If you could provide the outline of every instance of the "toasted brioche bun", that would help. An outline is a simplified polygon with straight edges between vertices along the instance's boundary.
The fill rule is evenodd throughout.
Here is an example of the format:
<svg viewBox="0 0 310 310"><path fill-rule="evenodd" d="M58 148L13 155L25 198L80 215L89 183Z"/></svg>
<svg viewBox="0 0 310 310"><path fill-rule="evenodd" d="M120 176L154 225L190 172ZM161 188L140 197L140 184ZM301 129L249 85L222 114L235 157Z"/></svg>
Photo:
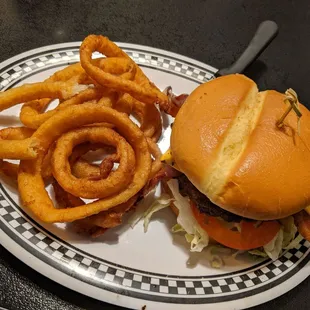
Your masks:
<svg viewBox="0 0 310 310"><path fill-rule="evenodd" d="M222 77L201 85L189 96L177 115L173 126L171 140L171 149L174 160L179 168L199 190L203 193L214 203L226 210L241 216L259 220L269 220L282 218L298 212L310 204L310 113L307 108L300 104L299 108L302 114L299 135L296 115L293 111L285 118L284 125L280 130L276 124L288 107L283 94L272 90L259 92L255 83L244 75L230 75Z"/></svg>

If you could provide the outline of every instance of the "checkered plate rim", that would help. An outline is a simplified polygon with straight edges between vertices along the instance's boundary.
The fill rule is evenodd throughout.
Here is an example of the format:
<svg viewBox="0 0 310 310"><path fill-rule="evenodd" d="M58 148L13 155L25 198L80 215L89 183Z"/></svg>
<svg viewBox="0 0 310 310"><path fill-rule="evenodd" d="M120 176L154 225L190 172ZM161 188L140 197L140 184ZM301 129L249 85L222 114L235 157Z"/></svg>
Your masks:
<svg viewBox="0 0 310 310"><path fill-rule="evenodd" d="M1 184L0 189L0 228L6 233L30 252L50 265L75 278L95 286L120 294L155 301L182 303L213 303L234 300L262 292L266 289L279 284L300 270L309 260L310 243L304 240L294 249L287 251L275 262L269 260L245 270L234 273L217 276L185 277L179 276L154 274L121 266L92 257L53 236L31 220L10 198ZM78 62L78 45L74 48L64 48L27 56L0 68L0 90L4 90L12 87L19 82L33 74L68 63ZM212 79L216 69L209 66L204 67L157 52L139 47L123 48L139 65L171 73L201 83Z"/></svg>

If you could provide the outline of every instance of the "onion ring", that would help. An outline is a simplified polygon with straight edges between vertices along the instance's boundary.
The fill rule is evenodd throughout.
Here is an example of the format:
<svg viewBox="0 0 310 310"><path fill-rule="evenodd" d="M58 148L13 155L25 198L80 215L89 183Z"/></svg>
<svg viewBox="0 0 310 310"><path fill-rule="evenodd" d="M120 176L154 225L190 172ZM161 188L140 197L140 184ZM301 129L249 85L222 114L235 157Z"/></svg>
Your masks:
<svg viewBox="0 0 310 310"><path fill-rule="evenodd" d="M87 218L75 221L74 223L79 229L81 231L89 233L93 237L97 237L105 232L109 228L115 227L121 224L123 215L127 212L133 207L137 200L138 195L135 195L126 202L115 207L111 210L98 213ZM70 194L63 190L61 186L55 181L52 183L57 203L61 208L72 208L81 205L85 204L83 200Z"/></svg>
<svg viewBox="0 0 310 310"><path fill-rule="evenodd" d="M77 160L74 164L71 165L71 174L78 178L90 178L95 180L100 178L100 168L98 165L89 163L85 160L81 158L82 159Z"/></svg>
<svg viewBox="0 0 310 310"><path fill-rule="evenodd" d="M120 96L120 97L113 107L115 109L120 112L128 114L132 114L138 120L140 124L140 129L144 132L145 136L150 137L155 141L157 141L161 135L162 129L162 125L161 116L159 111L154 104L146 104L133 98L133 97L126 93Z"/></svg>
<svg viewBox="0 0 310 310"><path fill-rule="evenodd" d="M104 72L113 75L118 76L123 79L128 80L133 80L136 74L137 67L135 63L129 58L110 57L108 58L101 58L92 60L93 63Z"/></svg>
<svg viewBox="0 0 310 310"><path fill-rule="evenodd" d="M11 127L5 128L0 130L0 159L29 159L37 157L37 149L38 145L35 141L30 139L30 138L34 132L34 130L24 127ZM14 166L10 165L2 164L2 167L6 167L6 170Z"/></svg>
<svg viewBox="0 0 310 310"><path fill-rule="evenodd" d="M87 85L79 84L79 80L80 76L73 76L70 80L66 81L50 82L42 82L30 84L25 84L21 86L14 88L8 90L0 93L0 111L7 109L17 104L37 99L51 98L54 99L66 99L71 97L77 94L88 87Z"/></svg>
<svg viewBox="0 0 310 310"><path fill-rule="evenodd" d="M102 127L84 127L84 128L73 130L62 135L58 140L53 154L52 161L53 175L60 185L68 192L75 196L92 199L99 198L104 198L113 195L122 190L131 182L134 171L135 163L134 153L132 149L125 139L120 136L114 131L108 128ZM74 146L87 141L94 143L103 143L107 145L116 147L120 156L120 161L119 168L111 174L105 179L94 181L90 179L81 179L77 178L71 174L71 170L68 158L71 154Z"/></svg>
<svg viewBox="0 0 310 310"><path fill-rule="evenodd" d="M80 47L80 57L81 65L89 76L95 80L98 84L127 93L128 93L137 99L147 103L158 103L164 105L168 103L168 99L166 95L159 91L146 77L142 72L142 71L131 59L131 58L116 45L107 38L99 35L90 35L85 38ZM116 57L128 59L137 67L137 82L126 80L103 71L102 69L95 65L92 59L92 53L96 51L100 52L108 57Z"/></svg>
<svg viewBox="0 0 310 310"><path fill-rule="evenodd" d="M94 151L98 149L98 148L102 148L103 146L99 144L83 143L84 144L80 144L74 148L70 157L69 160L71 168L71 172L75 177L80 178L86 178L94 176L98 177L100 174L100 169L98 165L93 164L89 163L81 157L90 151Z"/></svg>
<svg viewBox="0 0 310 310"><path fill-rule="evenodd" d="M23 105L21 110L20 117L21 122L26 126L30 128L37 129L41 125L47 120L54 115L59 111L64 109L69 106L74 105L81 104L85 102L85 101L89 101L94 99L98 99L104 95L104 92L108 92L103 89L94 88L90 88L83 91L77 95L63 102L58 106L54 109L41 114L37 108L40 107L40 101L38 105L36 101L29 102Z"/></svg>
<svg viewBox="0 0 310 310"><path fill-rule="evenodd" d="M162 155L161 151L158 146L152 139L148 138L147 139L149 150L151 154L154 159L153 160L151 169L150 178L151 179L155 176L162 167L161 156Z"/></svg>
<svg viewBox="0 0 310 310"><path fill-rule="evenodd" d="M23 140L28 138L31 137L34 132L35 131L31 129L26 127L9 127L0 130L0 140ZM17 164L11 163L6 161L0 160L0 171L5 175L11 178L17 179L17 175L19 167L19 165Z"/></svg>
<svg viewBox="0 0 310 310"><path fill-rule="evenodd" d="M113 157L109 157L115 155L111 151L111 147L107 147L100 144L83 143L85 144L81 144L74 148L69 160L70 161L71 171L74 176L78 178L89 178L93 180L97 180L107 178L108 174L112 169L111 165L111 161L115 162L119 162L119 156ZM88 152L97 150L98 149L102 149L110 155L106 157L98 167L98 165L89 163L81 157Z"/></svg>
<svg viewBox="0 0 310 310"><path fill-rule="evenodd" d="M111 92L107 94L106 94L99 99L98 104L104 106L109 107L113 107L115 104L118 98L118 94L115 92Z"/></svg>
<svg viewBox="0 0 310 310"><path fill-rule="evenodd" d="M0 139L19 140L27 139L33 135L34 130L26 127L9 127L0 130ZM17 178L19 168L19 164L16 164L1 160L0 161L0 171L5 175L16 180ZM42 175L44 179L46 179L52 176L52 172L50 162L50 158L54 147L51 147L45 157L43 162L42 169Z"/></svg>
<svg viewBox="0 0 310 310"><path fill-rule="evenodd" d="M17 179L19 192L23 205L44 222L87 222L92 236L97 236L110 228L121 224L123 215L133 207L142 194L144 189L161 168L160 151L156 143L161 133L161 115L155 104L158 103L162 109L169 106L168 97L149 81L142 71L128 55L106 38L101 36L90 36L83 41L80 51L81 61L55 73L44 82L25 85L0 93L0 111L24 102L20 114L20 120L28 127L10 128L0 131L0 171ZM111 151L105 155L101 163L96 165L86 160L84 156L89 150ZM45 188L45 183L52 179L56 200L59 205L55 207ZM107 58L91 59L94 51L104 52ZM52 110L47 110L48 105L55 99L59 99L59 104ZM20 159L19 166L1 159ZM140 124L140 128L128 117L135 116ZM82 198L97 199L87 204Z"/></svg>
<svg viewBox="0 0 310 310"><path fill-rule="evenodd" d="M154 104L146 104L137 100L133 100L133 115L136 117L140 124L140 129L144 132L145 136L150 137L155 141L159 141L158 140L161 135L162 129L162 124L161 117L160 113Z"/></svg>
<svg viewBox="0 0 310 310"><path fill-rule="evenodd" d="M71 79L74 76L76 76L80 75L85 72L80 63L76 63L56 72L51 76L43 82L69 81L67 80ZM44 99L38 99L25 103L22 108L20 116L22 118L24 113L30 113L30 115L35 115L42 112L52 100L53 99L46 98Z"/></svg>
<svg viewBox="0 0 310 310"><path fill-rule="evenodd" d="M85 89L87 86L78 84L78 77L74 77L66 82L44 82L40 83L28 84L15 88L7 90L6 92L0 93L0 111L22 102L36 99L49 97L54 99L59 98L65 99L67 96L71 96ZM37 157L38 153L38 142L34 139L28 138L20 141L8 140L0 140L0 159L31 159Z"/></svg>
<svg viewBox="0 0 310 310"><path fill-rule="evenodd" d="M149 177L151 169L151 158L146 140L143 134L137 126L133 124L127 116L112 109L100 106L96 104L82 104L84 105L72 106L59 112L40 126L30 139L39 142L40 150L37 157L33 160L22 160L20 164L20 169L18 177L18 184L19 190L24 206L28 208L43 221L48 222L69 222L89 216L112 208L127 201L139 192L146 183ZM105 122L112 123L120 134L128 141L133 148L135 155L136 163L134 176L128 187L117 194L88 204L85 206L81 205L70 209L56 209L53 204L44 187L44 183L41 174L41 167L44 155L53 142L63 133L78 127L94 123L95 122Z"/></svg>
<svg viewBox="0 0 310 310"><path fill-rule="evenodd" d="M96 144L81 144L74 149L71 157L70 158L70 162L73 175L78 178L89 178L93 180L105 179L111 171L113 167L114 163L119 162L119 154L111 154L106 157L99 166L97 165L91 164L84 160L80 158L84 154L91 150L95 150L103 146ZM150 179L154 178L154 177L162 167L161 156L162 154L158 146L151 138L147 138L148 147L153 159L151 168Z"/></svg>
<svg viewBox="0 0 310 310"><path fill-rule="evenodd" d="M49 118L61 109L74 104L78 104L95 99L99 99L99 96L105 96L106 101L110 100L112 103L116 100L115 91L112 97L111 90L96 88L98 89L89 89L79 94L80 96L76 96L62 103L53 110L42 113L43 111L51 101L51 99L47 99L35 100L25 103L22 107L20 115L20 118L24 125L36 129ZM101 58L95 61L99 66L104 68L109 74L117 74L126 79L131 79L134 77L136 68L126 59L119 60L114 58L103 59ZM80 64L76 64L70 66L67 68L56 73L44 82L54 82L61 81L65 82L68 81L69 74L75 75L75 78L81 82L88 84L93 82L83 76L84 71ZM108 104L106 102L106 106L113 106Z"/></svg>
<svg viewBox="0 0 310 310"><path fill-rule="evenodd" d="M122 112L128 114L128 115L131 114L134 102L135 99L130 95L126 93L122 94L121 94L116 102L113 106L114 109L120 112Z"/></svg>
<svg viewBox="0 0 310 310"><path fill-rule="evenodd" d="M4 128L0 130L0 139L3 140L22 140L31 137L34 132L34 130L26 127L7 127L9 128Z"/></svg>
<svg viewBox="0 0 310 310"><path fill-rule="evenodd" d="M26 138L28 139L20 140L21 141L13 140L0 140L0 159L32 159L37 157L39 144L34 140L36 139Z"/></svg>

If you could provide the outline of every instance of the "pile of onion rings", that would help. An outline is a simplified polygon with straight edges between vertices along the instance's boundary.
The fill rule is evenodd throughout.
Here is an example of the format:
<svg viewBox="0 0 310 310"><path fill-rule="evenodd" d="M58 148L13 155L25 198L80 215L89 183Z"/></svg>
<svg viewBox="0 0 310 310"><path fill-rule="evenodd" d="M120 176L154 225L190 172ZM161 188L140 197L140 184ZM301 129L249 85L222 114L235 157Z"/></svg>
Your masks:
<svg viewBox="0 0 310 310"><path fill-rule="evenodd" d="M74 222L93 236L98 236L108 229L121 224L123 215L130 210L143 195L144 189L161 168L160 151L156 143L161 135L162 125L160 109L174 116L179 108L166 93L160 91L145 75L135 62L115 44L103 36L89 35L82 43L80 49L80 63L73 64L57 72L44 81L13 88L0 93L0 112L21 103L20 120L24 127L11 127L0 130L0 171L5 175L16 180L23 206L44 222ZM99 151L104 154L99 163L89 162L84 155ZM55 199L51 198L45 188L49 184L53 185ZM56 99L60 102L54 109L48 110L48 105ZM93 52L101 52L104 57L92 60ZM138 121L139 127L132 119L132 115Z"/></svg>

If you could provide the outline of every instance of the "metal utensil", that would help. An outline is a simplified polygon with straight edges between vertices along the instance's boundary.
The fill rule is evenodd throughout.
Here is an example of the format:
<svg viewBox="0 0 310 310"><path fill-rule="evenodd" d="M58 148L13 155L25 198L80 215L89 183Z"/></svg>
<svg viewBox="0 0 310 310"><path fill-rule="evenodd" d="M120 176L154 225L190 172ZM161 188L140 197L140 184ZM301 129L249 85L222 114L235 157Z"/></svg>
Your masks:
<svg viewBox="0 0 310 310"><path fill-rule="evenodd" d="M248 66L254 62L273 40L278 34L278 26L274 21L266 20L260 24L257 30L252 39L247 47L241 55L230 67L221 69L215 73L215 77L217 77L230 74L239 73L243 72Z"/></svg>

